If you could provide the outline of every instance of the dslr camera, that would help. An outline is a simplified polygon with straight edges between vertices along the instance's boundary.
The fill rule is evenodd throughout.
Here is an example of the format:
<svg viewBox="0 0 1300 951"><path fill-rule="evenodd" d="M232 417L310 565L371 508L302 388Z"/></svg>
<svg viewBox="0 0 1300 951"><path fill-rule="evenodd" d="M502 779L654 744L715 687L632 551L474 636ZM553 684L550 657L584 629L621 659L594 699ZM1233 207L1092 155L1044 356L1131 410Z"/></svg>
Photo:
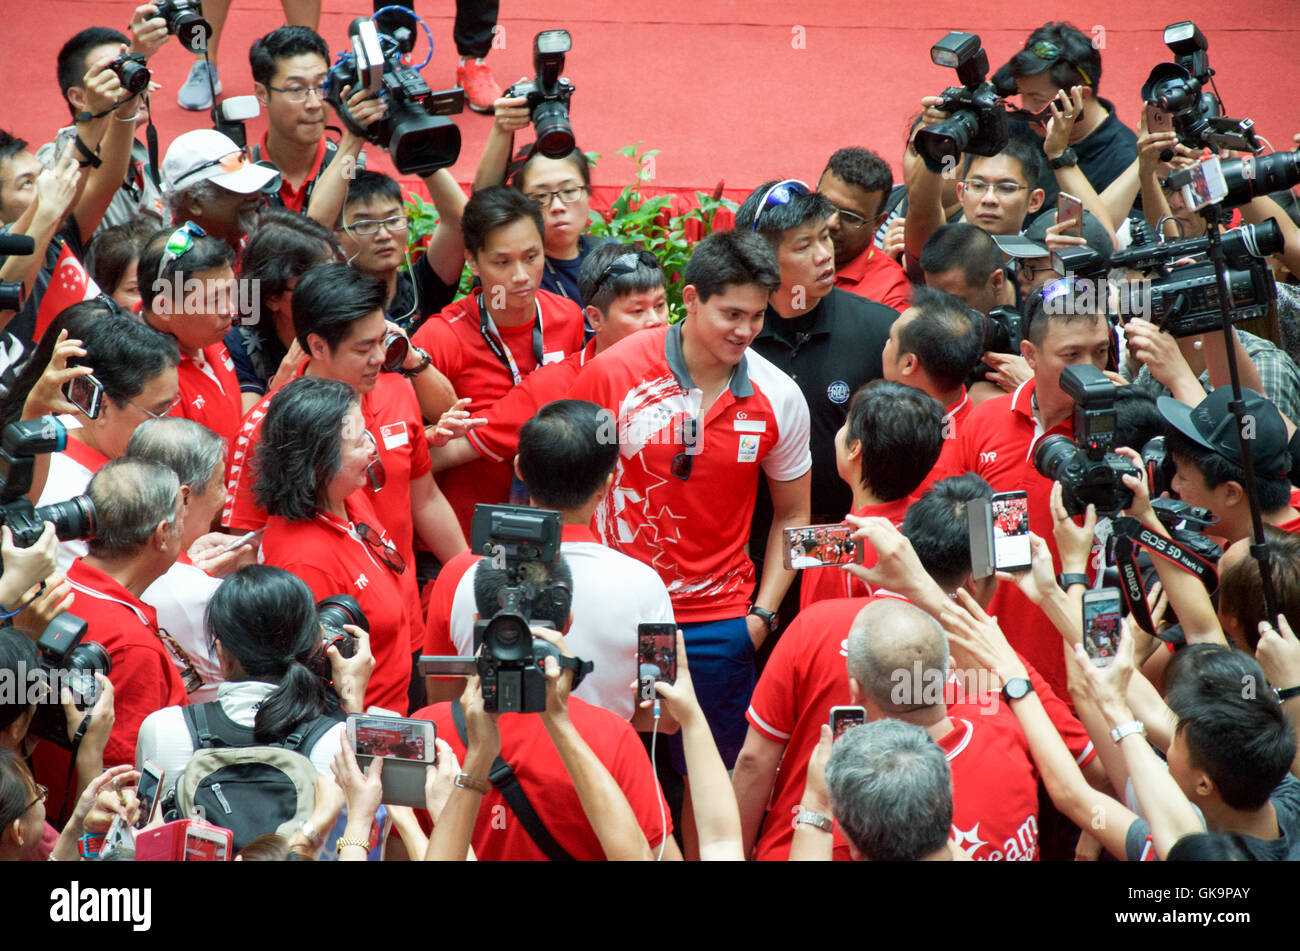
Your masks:
<svg viewBox="0 0 1300 951"><path fill-rule="evenodd" d="M953 31L932 47L930 56L935 64L954 68L962 85L945 89L941 95L943 102L938 108L949 113L949 118L935 125L918 130L913 144L931 172L939 173L958 164L963 153L992 157L1002 151L1008 139L1005 108L994 85L986 79L989 69L988 58L978 35Z"/></svg>
<svg viewBox="0 0 1300 951"><path fill-rule="evenodd" d="M209 37L213 34L209 23L202 15L200 0L153 0L156 11L155 16L165 19L168 33L176 36L185 47L197 53L206 51Z"/></svg>
<svg viewBox="0 0 1300 951"><path fill-rule="evenodd" d="M67 749L73 748L69 739L67 718L60 700L61 687L68 687L78 708L83 711L92 707L98 698L99 688L94 676L96 672L108 676L112 670L112 661L106 649L100 643L83 641L88 622L66 612L52 620L38 640L39 664L49 689L45 702L39 703L29 729L33 734Z"/></svg>
<svg viewBox="0 0 1300 951"><path fill-rule="evenodd" d="M66 428L53 415L46 415L39 419L15 423L6 426L0 439L0 525L7 525L11 530L16 548L28 548L42 536L46 521L54 523L57 537L62 541L91 538L95 530L95 508L89 496L84 494L65 501L35 508L24 496L31 486L35 457L39 454L62 451L66 444Z"/></svg>
<svg viewBox="0 0 1300 951"><path fill-rule="evenodd" d="M339 54L325 81L325 96L350 132L388 150L399 173L424 176L454 164L460 154L461 136L458 127L445 116L462 112L465 92L459 87L434 93L416 68L403 63L402 57L414 48L416 24L424 25L412 12L401 7L390 7L370 18L356 18L348 28L353 50ZM365 128L353 119L342 95L347 86L352 94L363 88L387 102L387 116ZM429 35L429 59L432 55L432 39Z"/></svg>
<svg viewBox="0 0 1300 951"><path fill-rule="evenodd" d="M1098 516L1114 516L1131 505L1134 493L1121 481L1124 475L1139 476L1139 470L1123 457L1113 452L1116 421L1114 405L1116 386L1092 365L1067 366L1060 375L1060 386L1075 402L1074 441L1063 435L1051 435L1040 441L1033 454L1034 467L1044 477L1061 483L1064 507L1072 517L1084 514L1089 504L1095 505Z"/></svg>
<svg viewBox="0 0 1300 951"><path fill-rule="evenodd" d="M534 80L515 83L505 91L504 97L526 97L536 135L535 151L551 159L563 158L572 152L575 146L575 139L569 119L569 103L576 86L568 79L560 76L565 64L565 56L571 49L571 36L565 29L540 31L535 37L533 46Z"/></svg>
<svg viewBox="0 0 1300 951"><path fill-rule="evenodd" d="M116 74L123 88L133 95L141 93L147 90L151 79L151 73L147 67L145 58L142 53L121 53L108 67Z"/></svg>
<svg viewBox="0 0 1300 951"><path fill-rule="evenodd" d="M323 632L322 653L332 646L337 647L341 656L345 658L354 657L356 649L356 637L344 630L344 625L356 626L369 633L370 631L368 621L358 601L349 595L339 594L322 599L316 605L318 620Z"/></svg>

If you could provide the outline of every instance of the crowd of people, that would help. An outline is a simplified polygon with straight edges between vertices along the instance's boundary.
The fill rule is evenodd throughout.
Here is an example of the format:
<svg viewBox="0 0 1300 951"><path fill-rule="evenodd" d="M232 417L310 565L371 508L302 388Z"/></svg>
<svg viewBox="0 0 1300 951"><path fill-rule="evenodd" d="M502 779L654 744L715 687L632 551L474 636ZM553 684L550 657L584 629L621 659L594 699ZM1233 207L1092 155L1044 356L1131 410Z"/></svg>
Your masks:
<svg viewBox="0 0 1300 951"><path fill-rule="evenodd" d="M896 183L887 160L859 143L833 149L815 188L777 168L736 210L733 227L702 237L681 274L684 320L669 321L668 277L650 249L587 235L591 174L585 152L514 151L532 115L525 99L500 96L484 64L497 4L458 3L461 84L494 123L468 196L446 168L422 176L441 218L428 242L415 248L399 182L364 165L365 135L326 136L329 45L314 30L320 3L284 0L285 23L252 43L248 63L270 128L250 149L207 127L166 142L156 167L136 135L148 118L147 92L128 90L119 56L152 57L169 37L153 3L137 7L128 33L90 25L62 45L56 74L73 122L40 149L0 130L0 279L22 285L21 304L3 313L0 628L0 692L0 857L67 861L157 857L173 841L244 860L1046 860L1299 859L1300 534L1300 216L1291 190L1245 195L1233 220L1187 208L1176 175L1207 157L1144 110L1134 131L1099 94L1102 57L1089 36L1062 22L1036 28L992 80L1021 107L1000 150L933 168L916 137L951 118L943 97L919 102ZM1283 240L1261 269L1266 315L1233 333L1178 331L1179 303L1120 320L1116 271L1071 272L1080 248L1106 259L1143 242L1232 235L1238 225L1275 229ZM999 493L998 526L1029 531L1029 570L986 572L972 560L971 521ZM553 556L483 531L509 503L554 518ZM350 726L357 716L408 718L400 758L356 749ZM214 40L179 93L186 109L207 108L221 91ZM1088 594L1137 575L1121 626L1088 623ZM1107 473L1087 486L1038 450L1058 435ZM387 100L345 89L353 124L384 121ZM637 638L645 624L677 631L676 649ZM831 709L848 707L866 722L833 733ZM1267 571L1252 542L1255 501L1268 545ZM203 7L219 32L230 1ZM1172 266L1201 267L1209 242ZM89 276L69 302L69 271Z"/></svg>

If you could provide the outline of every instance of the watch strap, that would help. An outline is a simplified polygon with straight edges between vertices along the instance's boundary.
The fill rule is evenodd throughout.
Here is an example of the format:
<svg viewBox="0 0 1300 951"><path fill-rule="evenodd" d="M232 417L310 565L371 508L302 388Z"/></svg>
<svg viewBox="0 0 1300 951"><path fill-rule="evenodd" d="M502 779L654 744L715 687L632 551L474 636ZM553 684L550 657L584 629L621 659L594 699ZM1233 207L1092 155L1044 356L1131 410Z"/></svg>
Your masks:
<svg viewBox="0 0 1300 951"><path fill-rule="evenodd" d="M804 809L800 809L794 820L795 825L802 824L808 825L828 833L832 831L833 827L833 822L831 818L823 814Z"/></svg>
<svg viewBox="0 0 1300 951"><path fill-rule="evenodd" d="M1072 147L1067 147L1059 156L1048 161L1049 169L1054 171L1063 168L1076 166L1078 163L1077 155Z"/></svg>
<svg viewBox="0 0 1300 951"><path fill-rule="evenodd" d="M1001 691L1001 695L1004 702L1021 699L1035 691L1032 682L1025 678L1013 678L1004 684Z"/></svg>
<svg viewBox="0 0 1300 951"><path fill-rule="evenodd" d="M420 361L415 367L410 369L400 368L398 372L403 376L408 378L412 378L422 373L431 365L432 361L431 355L424 348L412 347L413 351L419 355Z"/></svg>
<svg viewBox="0 0 1300 951"><path fill-rule="evenodd" d="M458 787L468 789L486 795L490 789L486 783L471 776L467 773L462 771L457 774L453 782Z"/></svg>
<svg viewBox="0 0 1300 951"><path fill-rule="evenodd" d="M1280 703L1281 702L1300 696L1300 685L1290 687L1277 689L1274 691Z"/></svg>
<svg viewBox="0 0 1300 951"><path fill-rule="evenodd" d="M1146 732L1144 723L1139 720L1133 720L1115 726L1110 732L1112 740L1118 744L1124 737L1135 734L1140 734L1145 736Z"/></svg>
<svg viewBox="0 0 1300 951"><path fill-rule="evenodd" d="M1086 587L1090 584L1088 576L1083 573L1071 573L1062 573L1057 576L1058 585L1066 592L1072 585L1080 584Z"/></svg>
<svg viewBox="0 0 1300 951"><path fill-rule="evenodd" d="M766 624L769 629L769 633L775 633L779 625L779 617L776 612L770 611L757 605L752 605L747 612L747 616L750 615L758 616Z"/></svg>

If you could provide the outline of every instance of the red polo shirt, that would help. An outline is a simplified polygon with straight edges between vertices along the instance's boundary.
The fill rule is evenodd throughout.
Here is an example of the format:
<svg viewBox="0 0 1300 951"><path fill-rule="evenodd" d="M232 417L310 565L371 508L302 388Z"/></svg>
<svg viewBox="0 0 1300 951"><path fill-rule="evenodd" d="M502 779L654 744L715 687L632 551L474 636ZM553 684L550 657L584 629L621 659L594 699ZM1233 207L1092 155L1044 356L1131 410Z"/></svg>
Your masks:
<svg viewBox="0 0 1300 951"><path fill-rule="evenodd" d="M672 475L674 457L684 452L683 421L698 417L700 399L681 353L681 323L631 334L587 363L568 397L589 400L610 411L620 448L612 489L595 513L594 524L604 543L655 568L669 591L678 623L744 617L754 586L754 569L746 549L761 469L773 481L793 481L811 468L809 407L795 382L752 349L747 351L728 384L703 418L688 479Z"/></svg>
<svg viewBox="0 0 1300 951"><path fill-rule="evenodd" d="M145 717L159 709L187 703L187 694L171 655L158 634L156 612L111 577L79 558L73 562L66 575L75 592L69 613L88 622L83 643L97 642L107 651L113 667L108 676L114 687L114 723L103 757L105 767L135 763L137 734ZM50 788L47 810L55 817L62 807L67 773L72 764L69 752L46 741L38 746L35 758L38 774Z"/></svg>
<svg viewBox="0 0 1300 951"><path fill-rule="evenodd" d="M320 174L327 148L325 135L321 135L311 168L301 187L296 190L282 174L278 195L285 208L294 212L303 213L308 192ZM270 159L267 147L267 133L264 133L260 146L259 154L261 158Z"/></svg>
<svg viewBox="0 0 1300 951"><path fill-rule="evenodd" d="M901 312L910 306L912 287L901 265L873 244L869 244L863 252L836 272L834 286L884 304Z"/></svg>
<svg viewBox="0 0 1300 951"><path fill-rule="evenodd" d="M226 442L229 469L230 450L237 438L243 413L240 389L231 358L224 344L218 343L201 350L197 358L182 353L178 371L178 378L180 399L170 414L200 423L221 437Z"/></svg>
<svg viewBox="0 0 1300 951"><path fill-rule="evenodd" d="M425 655L444 656L456 655L457 651L451 638L449 627L450 618L457 588L463 576L477 561L481 556L467 549L454 556L442 567L432 586L423 650Z"/></svg>
<svg viewBox="0 0 1300 951"><path fill-rule="evenodd" d="M841 598L864 598L872 593L867 584L849 572L837 567L823 567L804 570L800 589L800 611L818 601ZM854 510L850 514L856 517L884 517L897 527L901 526L907 510L916 499L910 495L897 500L877 505L866 505ZM863 566L870 569L877 563L878 556L873 547L863 541Z"/></svg>
<svg viewBox="0 0 1300 951"><path fill-rule="evenodd" d="M955 440L958 434L964 427L974 407L971 402L966 388L963 386L957 399L946 408L942 421L942 430L945 441ZM939 470L939 463L943 458L942 453L940 459L913 493L918 499L937 481L936 474Z"/></svg>
<svg viewBox="0 0 1300 951"><path fill-rule="evenodd" d="M289 571L304 580L317 600L333 595L346 594L358 600L369 624L371 649L376 665L368 685L364 702L404 715L408 708L408 689L411 675L409 603L399 578L357 533L355 526L363 523L380 532L382 524L369 494L359 490L346 499L347 521L319 511L313 519L293 522L278 516L269 518L262 540L262 561ZM414 573L414 565L408 562L404 573Z"/></svg>
<svg viewBox="0 0 1300 951"><path fill-rule="evenodd" d="M536 296L538 317L519 327L497 328L505 363L494 353L483 333L476 293L455 302L420 327L411 342L429 353L435 366L449 379L459 397L470 399L469 409L473 414L501 399L517 382L507 364L512 357L521 379L543 364L557 363L583 349L584 326L581 310L575 302L539 289ZM509 500L512 470L509 464L484 457L443 473L440 483L468 538L475 503L502 503ZM534 346L534 330L539 319L541 332L540 358Z"/></svg>

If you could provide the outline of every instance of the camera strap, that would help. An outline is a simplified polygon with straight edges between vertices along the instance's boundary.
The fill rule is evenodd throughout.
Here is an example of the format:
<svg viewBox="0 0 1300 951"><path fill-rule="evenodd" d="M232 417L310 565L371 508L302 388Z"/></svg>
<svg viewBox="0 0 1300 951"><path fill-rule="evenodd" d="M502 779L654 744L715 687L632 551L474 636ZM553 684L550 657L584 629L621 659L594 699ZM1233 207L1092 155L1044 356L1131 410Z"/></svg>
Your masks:
<svg viewBox="0 0 1300 951"><path fill-rule="evenodd" d="M510 764L498 755L490 770L489 779L493 786L499 791L534 843L552 861L572 861L576 860L551 835L534 809ZM455 727L462 742L468 749L468 736L464 712L459 699L452 701L451 710Z"/></svg>
<svg viewBox="0 0 1300 951"><path fill-rule="evenodd" d="M1137 561L1139 549L1143 549L1195 575L1204 585L1208 593L1212 594L1218 590L1219 583L1215 564L1163 534L1153 531L1134 518L1126 516L1112 519L1112 540L1114 560L1118 570L1122 592L1130 613L1145 632L1155 635L1155 631Z"/></svg>
<svg viewBox="0 0 1300 951"><path fill-rule="evenodd" d="M512 376L513 385L518 385L523 379L511 350L502 338L485 306L483 293L480 289L476 296L476 301L480 315L480 331L491 351ZM544 350L542 322L540 303L537 304L532 336L532 346L536 369L543 365Z"/></svg>

